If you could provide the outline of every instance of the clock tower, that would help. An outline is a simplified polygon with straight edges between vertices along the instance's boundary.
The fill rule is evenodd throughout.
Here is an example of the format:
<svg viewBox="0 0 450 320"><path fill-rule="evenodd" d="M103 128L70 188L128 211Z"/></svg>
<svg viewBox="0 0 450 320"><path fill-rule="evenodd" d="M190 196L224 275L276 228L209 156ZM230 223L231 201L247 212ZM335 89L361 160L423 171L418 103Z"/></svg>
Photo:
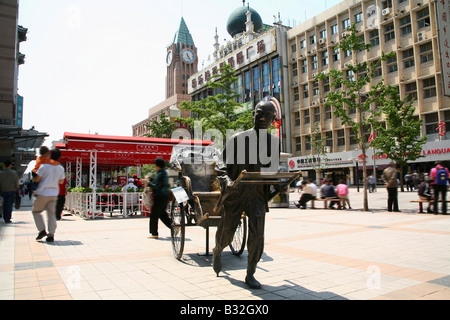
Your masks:
<svg viewBox="0 0 450 320"><path fill-rule="evenodd" d="M166 88L166 99L167 99L177 94L182 95L188 95L188 81L191 75L197 73L198 60L197 53L197 49L183 17L182 19L179 28L175 35L173 42L167 49L166 63L167 65Z"/></svg>

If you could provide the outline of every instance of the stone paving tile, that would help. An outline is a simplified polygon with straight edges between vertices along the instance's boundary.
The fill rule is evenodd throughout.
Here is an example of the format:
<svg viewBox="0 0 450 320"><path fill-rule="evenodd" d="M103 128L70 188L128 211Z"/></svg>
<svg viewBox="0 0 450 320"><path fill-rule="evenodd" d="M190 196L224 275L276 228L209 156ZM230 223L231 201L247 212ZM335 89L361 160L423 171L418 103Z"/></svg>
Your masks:
<svg viewBox="0 0 450 320"><path fill-rule="evenodd" d="M160 229L161 238L157 240L148 240L148 218L135 217L127 219L117 217L98 220L84 220L77 216L67 216L58 222L56 241L52 244L34 241L37 233L27 207L13 213L14 224L0 224L0 300L67 300L319 300L418 299L422 300L433 299L450 300L450 216L417 214L417 206L408 202L416 197L416 193L403 193L401 199L401 213L395 214L384 212L386 193L382 188L377 193L369 195L371 212L365 213L358 209L346 211L315 209L299 210L294 207L287 209L273 209L267 214L265 252L258 266L256 276L263 285L262 290L250 290L244 282L247 259L247 252L238 258L227 252L223 253L223 270L217 278L211 267L211 256L197 255L205 252L205 229L198 227L186 228L185 252L180 262L173 258L169 230L161 224ZM352 208L362 207L361 195L351 188ZM214 245L215 228L211 228L209 242L209 253ZM292 200L299 196L292 194Z"/></svg>

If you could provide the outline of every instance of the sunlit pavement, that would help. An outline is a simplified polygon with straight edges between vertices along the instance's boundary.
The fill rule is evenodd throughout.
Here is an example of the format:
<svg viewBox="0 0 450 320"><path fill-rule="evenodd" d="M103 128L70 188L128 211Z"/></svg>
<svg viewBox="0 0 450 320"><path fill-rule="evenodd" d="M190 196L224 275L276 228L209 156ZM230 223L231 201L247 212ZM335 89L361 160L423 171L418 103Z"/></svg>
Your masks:
<svg viewBox="0 0 450 320"><path fill-rule="evenodd" d="M290 208L272 209L266 218L265 251L255 275L262 285L260 290L249 289L244 282L247 262L247 251L240 257L233 256L230 251L223 252L223 270L217 278L211 266L211 256L198 255L206 252L205 229L198 227L187 227L184 255L180 262L172 254L170 232L161 222L159 240L147 239L149 218L136 216L124 219L118 212L111 217L107 213L104 219L86 220L76 215L66 216L59 222L54 242L36 241L37 232L31 213L31 201L24 199L22 209L13 212L13 223L5 224L2 219L0 223L0 300L49 299L88 300L136 299L163 300L306 300L329 299L357 300L382 299L450 299L450 215L418 214L418 204L409 201L417 198L417 192L399 192L400 213L386 212L386 192L383 188L368 194L370 211L362 212L363 193L353 188L350 195L352 210L323 210L323 203L316 203L314 209L299 210L292 203ZM209 252L213 249L216 228L211 228ZM290 201L298 200L298 194L291 193Z"/></svg>

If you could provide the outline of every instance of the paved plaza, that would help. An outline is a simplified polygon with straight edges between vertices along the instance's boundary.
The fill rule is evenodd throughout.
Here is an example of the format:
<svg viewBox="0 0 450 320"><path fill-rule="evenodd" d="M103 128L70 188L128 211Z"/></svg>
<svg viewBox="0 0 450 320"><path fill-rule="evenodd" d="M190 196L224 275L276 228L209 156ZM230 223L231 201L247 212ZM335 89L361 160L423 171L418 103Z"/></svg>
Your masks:
<svg viewBox="0 0 450 320"><path fill-rule="evenodd" d="M382 188L369 195L370 212L362 212L362 193L353 188L350 194L352 210L323 210L323 203L316 203L316 209L300 210L294 207L271 210L267 215L266 228L265 252L254 276L262 283L262 290L251 290L244 283L247 253L235 258L229 250L223 253L223 272L217 278L211 266L211 256L198 255L205 252L205 229L198 227L187 227L184 255L180 262L173 257L169 230L160 222L160 239L147 239L149 218L137 216L125 219L118 213L111 218L107 213L104 219L86 220L76 215L64 217L59 221L54 243L36 241L37 232L31 213L31 202L25 199L22 208L13 212L13 224L0 223L0 300L56 299L73 300L314 300L428 299L450 300L450 215L418 214L418 204L409 201L417 198L417 192L399 193L401 213L386 212L386 191ZM214 245L215 227L210 231L210 251ZM291 193L291 201L298 198L297 193Z"/></svg>

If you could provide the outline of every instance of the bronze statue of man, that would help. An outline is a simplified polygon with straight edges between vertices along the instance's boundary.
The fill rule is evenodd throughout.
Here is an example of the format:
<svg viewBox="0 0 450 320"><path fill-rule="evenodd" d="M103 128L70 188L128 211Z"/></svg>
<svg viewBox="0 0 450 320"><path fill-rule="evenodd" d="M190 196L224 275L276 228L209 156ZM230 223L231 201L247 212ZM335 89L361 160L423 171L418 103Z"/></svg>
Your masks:
<svg viewBox="0 0 450 320"><path fill-rule="evenodd" d="M221 220L216 233L216 244L213 250L213 268L218 276L222 268L221 257L222 250L231 243L236 229L241 219L242 214L244 211L248 219L249 230L247 247L248 251L248 263L245 281L250 288L257 289L261 288L261 284L254 277L257 264L262 255L264 247L264 236L265 216L268 211L268 201L270 193L269 186L262 184L234 184L242 171L271 174L278 171L280 158L280 145L279 138L268 133L267 130L272 124L276 118L277 114L275 107L270 101L262 101L256 106L254 116L254 128L234 135L227 142L221 160L217 163L216 170L222 193L217 209L220 213Z"/></svg>

